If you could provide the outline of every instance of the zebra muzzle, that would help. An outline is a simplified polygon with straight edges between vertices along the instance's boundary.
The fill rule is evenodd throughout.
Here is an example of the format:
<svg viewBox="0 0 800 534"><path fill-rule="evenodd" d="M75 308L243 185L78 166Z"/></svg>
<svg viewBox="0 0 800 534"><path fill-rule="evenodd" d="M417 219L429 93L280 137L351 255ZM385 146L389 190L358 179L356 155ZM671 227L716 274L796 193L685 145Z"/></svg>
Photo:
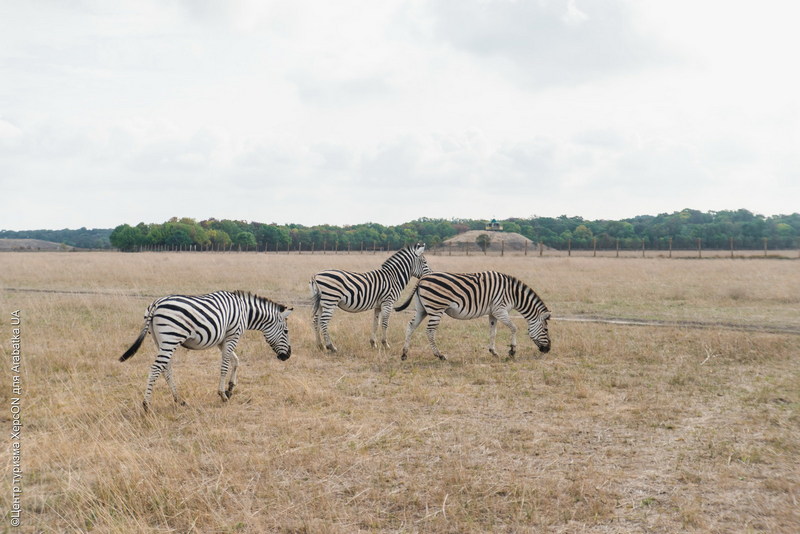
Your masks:
<svg viewBox="0 0 800 534"><path fill-rule="evenodd" d="M285 353L281 353L277 354L277 358L282 361L285 361L289 359L291 355L291 349Z"/></svg>

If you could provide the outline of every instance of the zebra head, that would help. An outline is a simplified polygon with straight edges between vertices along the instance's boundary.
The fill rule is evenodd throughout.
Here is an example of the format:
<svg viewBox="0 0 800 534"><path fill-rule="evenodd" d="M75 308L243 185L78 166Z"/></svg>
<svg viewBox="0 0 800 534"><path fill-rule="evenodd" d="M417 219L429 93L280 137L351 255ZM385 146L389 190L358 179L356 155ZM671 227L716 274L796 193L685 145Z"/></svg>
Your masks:
<svg viewBox="0 0 800 534"><path fill-rule="evenodd" d="M545 353L549 352L551 345L547 323L551 315L549 311L543 311L528 320L528 333L531 339L541 352Z"/></svg>
<svg viewBox="0 0 800 534"><path fill-rule="evenodd" d="M412 263L412 268L411 273L413 277L419 278L424 275L431 273L432 271L429 267L426 259L424 255L425 245L424 243L418 243L410 247L413 254Z"/></svg>
<svg viewBox="0 0 800 534"><path fill-rule="evenodd" d="M278 359L285 361L291 356L291 347L288 334L287 318L294 309L284 305L276 303L266 298L242 292L236 292L244 298L247 306L247 329L261 331L267 343L277 355Z"/></svg>
<svg viewBox="0 0 800 534"><path fill-rule="evenodd" d="M266 341L276 354L278 359L285 362L291 355L291 346L289 341L288 328L286 319L293 310L293 308L289 308L283 305L276 305L278 312L273 315L273 320L266 322L261 330L264 335Z"/></svg>

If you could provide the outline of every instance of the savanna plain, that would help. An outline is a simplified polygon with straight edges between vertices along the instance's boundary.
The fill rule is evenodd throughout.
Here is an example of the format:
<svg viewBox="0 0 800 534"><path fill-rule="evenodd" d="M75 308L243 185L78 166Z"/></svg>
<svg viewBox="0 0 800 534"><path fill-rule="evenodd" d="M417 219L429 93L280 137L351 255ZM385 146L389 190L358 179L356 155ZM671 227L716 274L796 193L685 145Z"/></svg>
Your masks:
<svg viewBox="0 0 800 534"><path fill-rule="evenodd" d="M335 313L330 328L338 354L318 351L311 326L308 279L325 267L364 271L379 267L388 254L166 253L39 253L0 254L3 383L0 389L5 454L0 499L4 532L313 533L392 532L719 532L800 532L800 261L771 259L697 259L426 255L433 270L464 272L492 269L515 275L535 289L551 310L552 351L541 355L525 334L524 320L518 316L519 346L515 359L488 354L488 320L458 321L445 317L437 336L448 361L439 361L429 351L423 326L414 335L408 361L399 360L409 311L391 315L388 350L370 348L371 314ZM258 332L247 332L237 350L241 361L237 391L227 404L218 398L219 351L177 351L174 363L175 381L188 406L176 406L163 379L156 383L150 414L140 404L155 350L149 337L131 361L117 361L141 331L144 310L155 297L176 293L197 294L221 289L245 289L295 307L288 321L293 352L289 361L279 361ZM21 315L22 526L11 528L11 312ZM498 350L509 345L509 331L498 327Z"/></svg>

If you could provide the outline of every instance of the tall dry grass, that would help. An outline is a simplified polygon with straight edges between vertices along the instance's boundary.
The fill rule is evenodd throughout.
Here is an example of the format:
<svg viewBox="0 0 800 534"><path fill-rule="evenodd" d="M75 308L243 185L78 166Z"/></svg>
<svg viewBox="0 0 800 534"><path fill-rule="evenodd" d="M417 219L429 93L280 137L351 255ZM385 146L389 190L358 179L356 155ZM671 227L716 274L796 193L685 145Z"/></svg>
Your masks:
<svg viewBox="0 0 800 534"><path fill-rule="evenodd" d="M2 315L21 309L23 353L23 532L797 532L800 526L797 501L800 491L800 377L797 360L800 336L712 329L639 327L569 322L558 317L589 315L799 327L800 278L794 261L485 257L428 257L433 269L459 271L495 269L519 276L537 290L554 313L552 352L543 356L524 338L516 360L494 359L487 353L488 322L444 320L438 335L449 362L435 360L418 331L407 363L398 358L409 313L392 315L389 351L369 348L370 314L335 313L331 333L341 352L333 356L315 350L307 300L309 275L328 266L366 271L382 263L386 255L21 253L0 255ZM225 405L217 395L218 351L179 351L175 361L176 381L189 407L174 406L163 379L157 383L150 416L139 406L154 351L150 340L124 365L116 360L138 334L144 309L155 295L244 288L296 306L289 322L294 355L286 362L278 361L258 333L248 332L237 351L242 361L236 395ZM10 491L1 492L0 507L9 511ZM497 344L507 344L508 332L500 327ZM3 343L3 366L7 371L9 346ZM5 387L1 398L7 407L11 391ZM10 481L9 457L2 480Z"/></svg>

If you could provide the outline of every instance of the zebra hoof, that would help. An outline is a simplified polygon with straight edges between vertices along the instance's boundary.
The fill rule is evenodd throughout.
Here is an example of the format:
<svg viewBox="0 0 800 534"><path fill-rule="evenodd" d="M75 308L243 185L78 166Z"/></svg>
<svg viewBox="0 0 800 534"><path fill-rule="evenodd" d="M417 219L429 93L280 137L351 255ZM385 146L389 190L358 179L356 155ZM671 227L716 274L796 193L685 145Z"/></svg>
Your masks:
<svg viewBox="0 0 800 534"><path fill-rule="evenodd" d="M150 409L150 405L147 401L143 401L142 404L143 408L145 413L149 413Z"/></svg>
<svg viewBox="0 0 800 534"><path fill-rule="evenodd" d="M446 361L447 359L445 355L443 354L437 354L436 356L442 361Z"/></svg>
<svg viewBox="0 0 800 534"><path fill-rule="evenodd" d="M370 344L373 349L378 347L376 341L371 339L370 342Z"/></svg>
<svg viewBox="0 0 800 534"><path fill-rule="evenodd" d="M491 348L490 350L489 348L490 355L491 353L494 357L498 357L499 356L495 349Z"/></svg>
<svg viewBox="0 0 800 534"><path fill-rule="evenodd" d="M227 389L224 394L227 399L229 399L232 397L233 393L232 389Z"/></svg>
<svg viewBox="0 0 800 534"><path fill-rule="evenodd" d="M390 345L386 340L382 341L382 346L386 349L390 349Z"/></svg>
<svg viewBox="0 0 800 534"><path fill-rule="evenodd" d="M332 345L327 345L327 350L332 353L337 353L338 351L336 347L331 344Z"/></svg>
<svg viewBox="0 0 800 534"><path fill-rule="evenodd" d="M405 361L407 358L407 353L405 352L404 351L401 355L401 361Z"/></svg>
<svg viewBox="0 0 800 534"><path fill-rule="evenodd" d="M516 352L516 347L512 346L509 351L508 355L513 358L515 356Z"/></svg>

